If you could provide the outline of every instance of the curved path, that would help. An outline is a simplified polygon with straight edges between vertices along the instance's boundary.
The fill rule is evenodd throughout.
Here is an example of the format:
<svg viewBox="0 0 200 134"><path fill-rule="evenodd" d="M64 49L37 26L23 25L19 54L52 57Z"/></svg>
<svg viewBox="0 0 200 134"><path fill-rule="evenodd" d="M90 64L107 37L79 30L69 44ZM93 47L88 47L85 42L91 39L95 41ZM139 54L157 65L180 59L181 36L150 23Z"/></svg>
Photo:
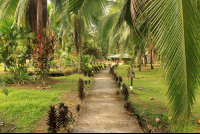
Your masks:
<svg viewBox="0 0 200 134"><path fill-rule="evenodd" d="M136 119L132 116L130 116L130 113L126 111L123 107L123 103L115 96L115 93L118 89L114 81L111 79L108 68L102 70L96 75L91 87L90 88L87 92L85 102L81 105L81 109L79 114L77 118L76 119L74 126L71 132L72 133L143 133L143 132Z"/></svg>

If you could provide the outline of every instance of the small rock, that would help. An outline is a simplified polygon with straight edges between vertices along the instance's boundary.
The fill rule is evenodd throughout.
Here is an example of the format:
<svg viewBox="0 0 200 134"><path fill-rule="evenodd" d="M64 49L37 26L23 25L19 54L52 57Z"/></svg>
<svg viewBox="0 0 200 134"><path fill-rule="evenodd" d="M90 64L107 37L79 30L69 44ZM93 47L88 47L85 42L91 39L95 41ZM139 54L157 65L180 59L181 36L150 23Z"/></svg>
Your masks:
<svg viewBox="0 0 200 134"><path fill-rule="evenodd" d="M154 100L154 98L152 97L150 97L150 100Z"/></svg>
<svg viewBox="0 0 200 134"><path fill-rule="evenodd" d="M3 122L0 122L0 127L4 125Z"/></svg>
<svg viewBox="0 0 200 134"><path fill-rule="evenodd" d="M162 122L161 121L161 119L160 118L156 118L156 123Z"/></svg>

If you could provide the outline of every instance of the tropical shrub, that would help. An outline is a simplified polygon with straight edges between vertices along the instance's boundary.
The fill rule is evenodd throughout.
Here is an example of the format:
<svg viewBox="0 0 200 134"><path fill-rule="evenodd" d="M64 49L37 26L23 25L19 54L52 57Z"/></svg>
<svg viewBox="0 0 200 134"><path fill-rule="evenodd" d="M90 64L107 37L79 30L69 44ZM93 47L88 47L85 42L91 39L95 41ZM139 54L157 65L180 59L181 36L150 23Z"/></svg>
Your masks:
<svg viewBox="0 0 200 134"><path fill-rule="evenodd" d="M42 78L43 82L43 86L45 86L45 82L44 78L48 76L50 67L50 59L52 59L54 54L54 49L56 41L55 35L47 35L45 31L41 29L38 29L38 32L35 34L38 36L34 39L33 40L35 41L33 45L33 53L31 53L34 60L33 61L33 65L36 69L35 71L37 75L38 75Z"/></svg>
<svg viewBox="0 0 200 134"><path fill-rule="evenodd" d="M74 72L73 71L71 68L67 68L63 70L63 74L66 76L70 75Z"/></svg>
<svg viewBox="0 0 200 134"><path fill-rule="evenodd" d="M78 71L78 67L76 66L72 68L73 72L73 73L77 73Z"/></svg>

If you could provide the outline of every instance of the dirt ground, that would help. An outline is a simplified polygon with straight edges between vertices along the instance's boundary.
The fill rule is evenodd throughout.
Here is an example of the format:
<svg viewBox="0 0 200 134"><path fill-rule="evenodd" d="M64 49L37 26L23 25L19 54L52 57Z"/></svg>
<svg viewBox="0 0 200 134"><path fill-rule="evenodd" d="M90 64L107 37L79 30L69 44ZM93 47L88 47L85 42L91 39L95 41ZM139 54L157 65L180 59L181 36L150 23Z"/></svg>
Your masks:
<svg viewBox="0 0 200 134"><path fill-rule="evenodd" d="M138 123L136 119L127 111L123 108L124 103L118 100L115 94L115 93L118 89L115 83L111 78L109 74L109 69L105 69L100 72L100 73L96 75L94 80L92 86L86 95L86 99L85 100L81 106L81 109L79 114L75 121L75 123L72 129L71 133L144 133Z"/></svg>

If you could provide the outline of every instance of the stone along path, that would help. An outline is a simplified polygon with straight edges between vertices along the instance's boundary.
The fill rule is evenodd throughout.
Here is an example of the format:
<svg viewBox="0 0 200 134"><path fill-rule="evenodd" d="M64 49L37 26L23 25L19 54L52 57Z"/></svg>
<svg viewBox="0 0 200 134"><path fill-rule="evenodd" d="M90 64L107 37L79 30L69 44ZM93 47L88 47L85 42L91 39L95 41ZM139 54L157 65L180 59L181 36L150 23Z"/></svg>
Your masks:
<svg viewBox="0 0 200 134"><path fill-rule="evenodd" d="M130 116L130 113L126 111L123 107L123 103L116 97L115 93L118 89L115 83L111 78L109 72L109 68L102 70L96 75L92 85L88 91L87 90L86 98L81 106L81 109L79 114L77 118L76 119L74 126L71 132L74 133L143 133L143 132L136 119L132 116Z"/></svg>

